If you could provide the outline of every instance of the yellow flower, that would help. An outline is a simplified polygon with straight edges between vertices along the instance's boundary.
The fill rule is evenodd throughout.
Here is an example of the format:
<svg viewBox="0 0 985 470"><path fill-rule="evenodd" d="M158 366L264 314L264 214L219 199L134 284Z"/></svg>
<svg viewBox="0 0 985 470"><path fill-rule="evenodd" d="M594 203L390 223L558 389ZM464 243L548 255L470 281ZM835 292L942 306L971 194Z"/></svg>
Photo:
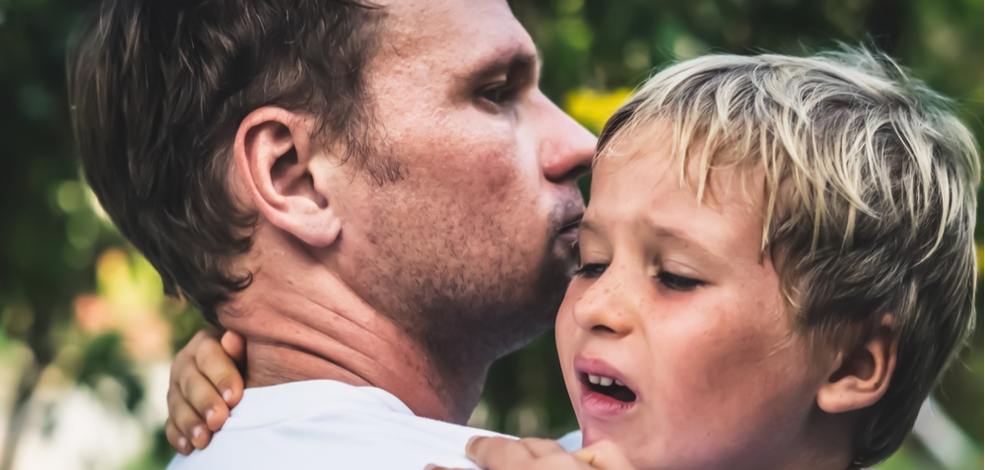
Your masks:
<svg viewBox="0 0 985 470"><path fill-rule="evenodd" d="M565 102L566 112L587 128L597 134L600 133L606 121L632 94L632 90L628 88L620 88L610 92L600 92L586 88L579 88L568 93Z"/></svg>

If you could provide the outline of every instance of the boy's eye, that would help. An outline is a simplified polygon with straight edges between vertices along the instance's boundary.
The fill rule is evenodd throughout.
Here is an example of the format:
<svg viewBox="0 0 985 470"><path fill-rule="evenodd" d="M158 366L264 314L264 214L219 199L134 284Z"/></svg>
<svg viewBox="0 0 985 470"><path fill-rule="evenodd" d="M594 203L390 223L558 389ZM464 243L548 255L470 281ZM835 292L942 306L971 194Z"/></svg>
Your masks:
<svg viewBox="0 0 985 470"><path fill-rule="evenodd" d="M672 290L683 291L690 291L697 287L704 285L705 282L677 275L665 271L658 274L657 277L660 282Z"/></svg>
<svg viewBox="0 0 985 470"><path fill-rule="evenodd" d="M585 264L575 271L575 275L581 277L592 278L596 278L601 276L605 271L608 265L604 264Z"/></svg>

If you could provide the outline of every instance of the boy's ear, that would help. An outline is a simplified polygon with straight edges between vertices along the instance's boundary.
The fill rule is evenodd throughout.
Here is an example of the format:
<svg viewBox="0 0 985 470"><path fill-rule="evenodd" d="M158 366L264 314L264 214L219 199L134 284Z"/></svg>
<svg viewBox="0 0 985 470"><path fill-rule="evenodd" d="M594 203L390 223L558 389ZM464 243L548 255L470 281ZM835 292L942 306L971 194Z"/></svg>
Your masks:
<svg viewBox="0 0 985 470"><path fill-rule="evenodd" d="M252 112L241 122L234 144L234 156L239 174L259 211L273 225L292 234L308 245L324 247L335 242L341 230L341 221L333 209L335 202L329 199L328 175L322 174L328 165L323 165L326 150L313 145L314 120L308 116L300 115L277 107L263 107Z"/></svg>
<svg viewBox="0 0 985 470"><path fill-rule="evenodd" d="M892 316L886 314L868 341L852 350L840 351L825 382L821 387L817 396L817 405L827 413L841 413L864 408L872 405L882 398L888 388L896 363L898 339L895 334Z"/></svg>

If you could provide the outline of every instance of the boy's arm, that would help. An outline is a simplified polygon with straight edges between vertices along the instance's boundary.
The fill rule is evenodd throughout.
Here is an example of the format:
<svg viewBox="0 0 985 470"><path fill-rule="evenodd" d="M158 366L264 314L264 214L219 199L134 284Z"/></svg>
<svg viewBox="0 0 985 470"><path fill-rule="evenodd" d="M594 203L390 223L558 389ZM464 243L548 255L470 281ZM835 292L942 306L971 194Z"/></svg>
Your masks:
<svg viewBox="0 0 985 470"><path fill-rule="evenodd" d="M194 448L203 449L210 443L213 431L219 431L229 415L229 411L242 399L244 385L243 378L236 366L236 362L243 362L245 355L245 344L243 338L236 333L211 330L198 332L175 357L172 364L169 390L167 399L169 416L165 424L165 430L168 441L180 453L187 456Z"/></svg>

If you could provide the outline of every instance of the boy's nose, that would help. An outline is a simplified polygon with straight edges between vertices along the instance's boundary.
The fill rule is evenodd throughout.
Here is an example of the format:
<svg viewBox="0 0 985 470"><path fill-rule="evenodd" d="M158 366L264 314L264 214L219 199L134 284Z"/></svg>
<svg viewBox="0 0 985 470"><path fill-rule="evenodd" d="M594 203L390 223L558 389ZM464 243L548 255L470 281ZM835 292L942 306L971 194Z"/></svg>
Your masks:
<svg viewBox="0 0 985 470"><path fill-rule="evenodd" d="M625 284L615 280L615 275L607 277L611 271L611 267L599 280L592 285L576 303L573 309L574 321L580 328L593 334L616 338L620 338L628 335L633 331L635 319L637 315L639 302L635 302L631 293L626 289Z"/></svg>

